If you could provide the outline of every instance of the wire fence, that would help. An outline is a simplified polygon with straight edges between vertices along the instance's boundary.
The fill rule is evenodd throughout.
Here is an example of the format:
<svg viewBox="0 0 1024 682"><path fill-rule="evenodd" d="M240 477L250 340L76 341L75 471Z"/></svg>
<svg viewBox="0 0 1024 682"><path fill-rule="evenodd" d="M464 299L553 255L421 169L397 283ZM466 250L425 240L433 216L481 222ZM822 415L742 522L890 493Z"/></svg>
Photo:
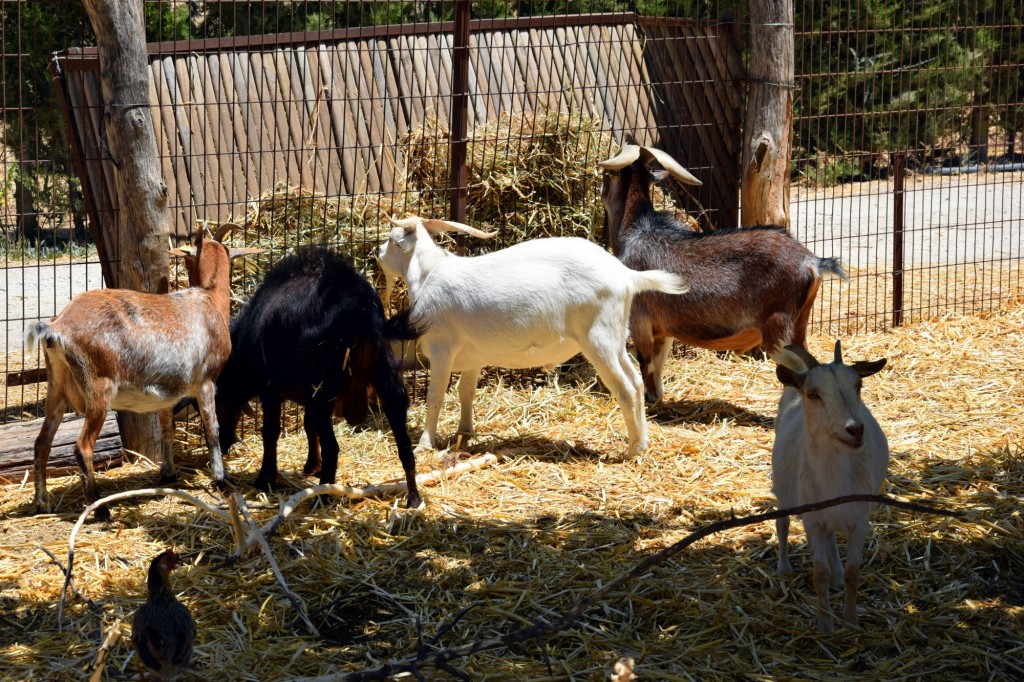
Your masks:
<svg viewBox="0 0 1024 682"><path fill-rule="evenodd" d="M493 248L536 236L573 234L604 241L597 162L625 140L662 146L705 182L695 194L667 185L659 199L704 230L738 224L740 139L748 29L746 2L629 1L213 2L145 2L153 118L175 235L182 239L205 221L235 220L245 227L245 240L268 248L265 266L299 244L322 243L344 251L371 272L383 214L414 213L457 217L501 233L496 245L462 244L470 249ZM855 4L795 2L796 79L793 90L792 232L818 254L842 258L852 279L823 286L813 323L821 333L838 334L905 323L950 311L991 311L1019 292L1022 231L1022 10L1016 4L991 1ZM79 1L0 2L3 84L2 242L6 312L3 422L40 416L44 387L36 354L21 355L21 334L26 321L54 315L78 291L114 284L122 247L113 228L117 202L103 136L95 41ZM244 298L261 279L251 268L237 284Z"/></svg>

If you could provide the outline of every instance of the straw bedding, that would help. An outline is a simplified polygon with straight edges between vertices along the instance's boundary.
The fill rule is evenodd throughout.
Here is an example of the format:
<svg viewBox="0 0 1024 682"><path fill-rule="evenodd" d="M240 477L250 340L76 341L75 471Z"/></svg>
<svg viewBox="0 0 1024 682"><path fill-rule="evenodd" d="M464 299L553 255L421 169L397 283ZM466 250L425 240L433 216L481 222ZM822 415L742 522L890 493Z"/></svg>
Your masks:
<svg viewBox="0 0 1024 682"><path fill-rule="evenodd" d="M31 485L0 488L0 678L16 680L86 680L103 638L116 622L126 636L130 615L144 597L147 562L167 545L189 556L171 580L198 623L199 637L189 679L281 680L368 668L427 649L449 647L556 617L599 586L705 523L773 508L769 490L773 416L779 391L770 362L684 349L668 360L665 400L649 411L651 449L626 460L623 416L585 364L539 385L492 376L476 401L479 436L468 446L419 458L421 473L487 451L505 456L499 464L423 490L428 506L414 519L395 513L401 498L299 508L270 544L289 586L303 602L321 637L306 634L261 552L253 549L231 568L217 563L232 552L231 528L177 499L148 499L118 504L111 525L89 523L78 539L74 583L91 603L70 599L63 632L56 628L62 574L41 547L67 562L67 536L84 503L76 476L50 480L57 514L30 517ZM888 494L974 514L970 520L952 520L884 508L877 509L862 574L860 632L841 625L833 636L815 634L810 562L799 523L791 537L797 575L785 582L775 577L776 541L768 523L732 530L703 540L587 612L575 628L539 642L452 661L475 679L607 679L618 659L632 656L640 680L770 679L1024 679L1024 455L1020 433L1024 415L1024 302L1016 300L998 315L945 317L884 333L867 332L843 339L848 359L888 357L888 368L865 382L864 396L890 438L892 454ZM402 477L393 443L379 416L363 427L339 425L341 482L376 483ZM153 485L156 468L139 462L100 474L105 493ZM303 486L304 436L296 428L281 444L282 469L295 489ZM134 657L124 635L110 650L103 679L137 679ZM261 451L258 438L248 438L229 457L229 469L245 482L254 478ZM181 487L208 500L204 450L196 446ZM257 520L270 519L280 498L243 490ZM458 418L453 390L442 415L441 434L451 434ZM827 357L833 339L813 335L811 350ZM415 403L409 417L414 436L422 426L424 406ZM197 424L182 425L182 442L197 444ZM438 671L426 670L428 679L448 679Z"/></svg>

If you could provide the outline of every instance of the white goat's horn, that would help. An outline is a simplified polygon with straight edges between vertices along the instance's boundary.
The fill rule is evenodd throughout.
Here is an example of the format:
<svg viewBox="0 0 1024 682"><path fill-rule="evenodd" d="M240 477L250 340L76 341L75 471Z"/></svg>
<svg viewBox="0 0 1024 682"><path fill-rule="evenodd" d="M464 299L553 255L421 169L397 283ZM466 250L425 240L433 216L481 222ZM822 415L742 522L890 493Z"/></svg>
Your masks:
<svg viewBox="0 0 1024 682"><path fill-rule="evenodd" d="M403 219L386 218L390 223L398 227L403 227L410 233L417 225L422 224L432 234L453 231L462 232L478 238L489 239L496 236L498 232L485 232L476 228L458 222L436 219L427 219L416 216L411 216Z"/></svg>
<svg viewBox="0 0 1024 682"><path fill-rule="evenodd" d="M834 353L834 362L837 363L842 364L841 345L839 340L837 339L835 346Z"/></svg>
<svg viewBox="0 0 1024 682"><path fill-rule="evenodd" d="M700 186L703 183L699 180L667 153L661 150L651 147L644 146L639 148L645 157L653 159L659 163L663 168L679 181L683 183Z"/></svg>
<svg viewBox="0 0 1024 682"><path fill-rule="evenodd" d="M458 222L436 219L427 219L422 221L425 227L430 233L435 234L441 232L453 231L462 232L481 239L489 239L496 236L498 232L485 232L476 228Z"/></svg>
<svg viewBox="0 0 1024 682"><path fill-rule="evenodd" d="M419 223L424 222L424 219L418 216L411 216L401 219L396 219L386 215L386 219L393 225L397 227L402 227L408 230L414 229Z"/></svg>
<svg viewBox="0 0 1024 682"><path fill-rule="evenodd" d="M623 145L618 155L604 161L598 162L598 167L608 170L619 170L628 166L639 158L641 148L635 145L627 144Z"/></svg>

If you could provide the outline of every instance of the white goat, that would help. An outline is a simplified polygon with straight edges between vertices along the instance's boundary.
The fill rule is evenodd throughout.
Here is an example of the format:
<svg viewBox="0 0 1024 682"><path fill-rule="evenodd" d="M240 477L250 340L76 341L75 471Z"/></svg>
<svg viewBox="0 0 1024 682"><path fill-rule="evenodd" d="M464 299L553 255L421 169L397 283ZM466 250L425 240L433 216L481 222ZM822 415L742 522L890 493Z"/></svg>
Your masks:
<svg viewBox="0 0 1024 682"><path fill-rule="evenodd" d="M461 410L459 433L473 434L472 405L481 368L487 365L509 368L552 367L582 351L624 411L631 455L643 451L648 446L642 381L625 348L631 300L637 292L653 290L681 294L688 290L681 277L661 271L632 271L597 245L580 238L546 238L527 241L493 253L465 259L443 250L433 240L430 233L458 231L485 238L493 235L459 223L414 217L390 221L396 226L379 250L379 261L388 281L384 300L389 300L392 277L406 280L415 323L426 329L420 341L430 366L426 421L418 449L436 448L437 421L453 369L462 372L459 388Z"/></svg>
<svg viewBox="0 0 1024 682"><path fill-rule="evenodd" d="M886 363L885 359L843 365L840 343L836 341L833 363L821 365L804 348L790 345L782 351L776 373L784 387L776 423L776 437L772 452L772 489L780 508L812 503L852 494L878 494L887 472L890 451L884 433L860 396L862 378L876 374ZM863 549L869 527L869 513L874 505L870 503L848 503L800 515L813 558L813 573L817 596L817 630L824 633L833 631L833 620L828 597L829 582L838 587L845 585L844 620L855 626L858 622L856 599ZM776 521L779 546L778 573L780 577L792 571L788 556L789 517L782 517ZM847 561L844 573L835 538L836 530L845 532L847 537Z"/></svg>

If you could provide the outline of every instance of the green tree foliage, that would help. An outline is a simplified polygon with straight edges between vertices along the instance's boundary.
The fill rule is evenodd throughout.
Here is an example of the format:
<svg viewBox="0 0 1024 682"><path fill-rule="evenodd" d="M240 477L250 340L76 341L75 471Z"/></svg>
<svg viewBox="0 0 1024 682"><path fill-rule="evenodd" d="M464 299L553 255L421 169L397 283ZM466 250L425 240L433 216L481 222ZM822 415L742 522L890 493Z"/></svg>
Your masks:
<svg viewBox="0 0 1024 682"><path fill-rule="evenodd" d="M1020 16L1020 4L1009 0L857 0L847 3L829 3L818 0L796 0L796 33L797 89L794 97L796 145L805 155L865 153L872 156L897 150L914 150L919 160L927 162L942 157L967 157L974 107L1020 99Z"/></svg>

